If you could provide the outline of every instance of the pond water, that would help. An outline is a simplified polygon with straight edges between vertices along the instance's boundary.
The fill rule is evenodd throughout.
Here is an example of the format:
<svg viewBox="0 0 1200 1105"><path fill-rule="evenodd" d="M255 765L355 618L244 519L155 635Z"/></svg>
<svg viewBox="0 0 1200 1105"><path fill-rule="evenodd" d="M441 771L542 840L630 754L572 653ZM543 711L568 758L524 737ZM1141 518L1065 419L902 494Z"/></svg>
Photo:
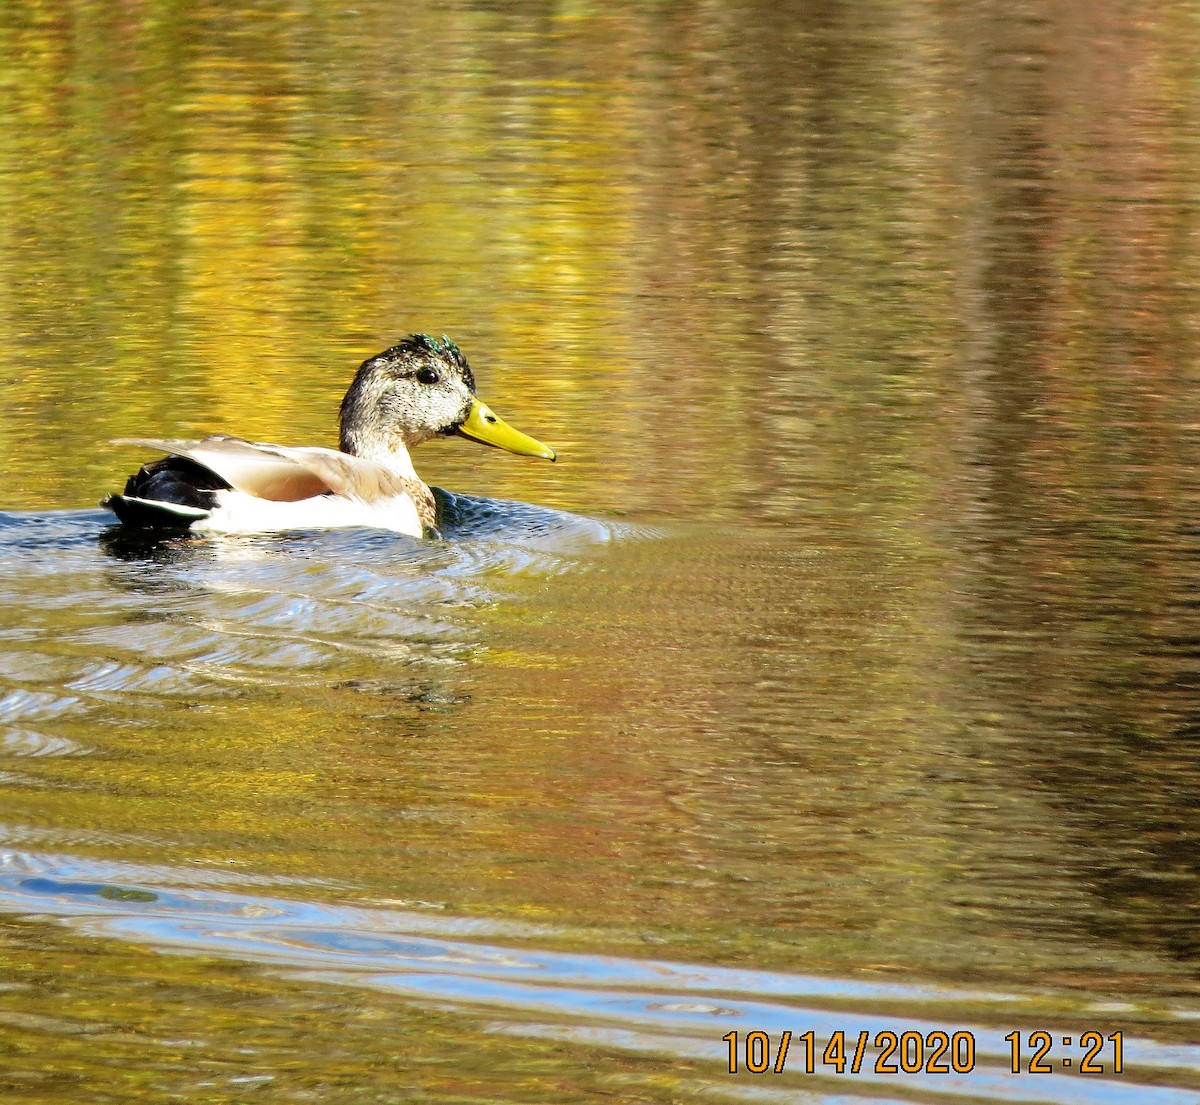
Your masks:
<svg viewBox="0 0 1200 1105"><path fill-rule="evenodd" d="M1193 1105L1200 1097L1197 965L1200 689L1200 43L1192 4L946 5L907 0L669 5L497 3L170 5L32 1L0 13L0 376L0 461L0 1091L24 1102L1034 1102ZM364 531L154 542L121 529L95 504L148 456L114 438L225 433L292 444L333 444L340 397L359 361L417 330L453 336L497 412L560 452L556 466L452 440L419 449L416 467L440 491L441 541Z"/></svg>

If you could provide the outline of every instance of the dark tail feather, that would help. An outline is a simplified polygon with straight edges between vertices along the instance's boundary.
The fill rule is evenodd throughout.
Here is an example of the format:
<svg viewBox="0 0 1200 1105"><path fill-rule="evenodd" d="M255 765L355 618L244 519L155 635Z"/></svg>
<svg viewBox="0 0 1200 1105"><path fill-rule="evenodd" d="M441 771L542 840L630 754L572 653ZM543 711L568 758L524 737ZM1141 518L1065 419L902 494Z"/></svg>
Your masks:
<svg viewBox="0 0 1200 1105"><path fill-rule="evenodd" d="M189 458L173 455L146 465L128 479L123 494L109 496L100 504L112 510L123 523L137 527L182 529L207 516L216 505L216 491L228 489L232 486L216 473Z"/></svg>
<svg viewBox="0 0 1200 1105"><path fill-rule="evenodd" d="M172 455L146 465L127 480L123 495L144 499L173 503L210 510L216 505L212 491L231 489L231 485L219 475L195 461L178 455Z"/></svg>
<svg viewBox="0 0 1200 1105"><path fill-rule="evenodd" d="M170 502L150 500L124 495L110 495L99 504L113 511L121 522L131 526L146 528L161 528L186 529L194 522L209 515L209 510Z"/></svg>

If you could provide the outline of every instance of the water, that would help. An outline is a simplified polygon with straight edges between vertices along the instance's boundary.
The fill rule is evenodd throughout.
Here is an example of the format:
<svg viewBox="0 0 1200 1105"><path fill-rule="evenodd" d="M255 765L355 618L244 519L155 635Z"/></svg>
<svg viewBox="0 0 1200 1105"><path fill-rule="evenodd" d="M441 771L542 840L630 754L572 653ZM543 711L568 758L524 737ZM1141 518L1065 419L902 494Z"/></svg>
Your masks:
<svg viewBox="0 0 1200 1105"><path fill-rule="evenodd" d="M941 9L896 2L652 7L435 4L152 8L30 3L4 13L0 154L0 461L0 1087L19 1101L666 1101L1194 1103L1200 1093L1196 990L1200 430L1194 16L1187 5ZM417 470L442 487L443 541L361 532L147 543L93 505L147 457L111 438L228 432L270 442L331 444L341 394L360 360L416 330L450 333L471 360L486 401L561 454L554 466L454 441L422 447ZM877 1072L873 1042L855 1074L821 1061L827 1038L841 1031L852 1059L859 1033L970 1034L970 1070ZM753 1031L794 1038L781 1074L747 1070ZM1029 1074L1036 1030L1052 1033L1051 1074ZM1080 1074L1087 1032L1099 1034L1103 1074Z"/></svg>

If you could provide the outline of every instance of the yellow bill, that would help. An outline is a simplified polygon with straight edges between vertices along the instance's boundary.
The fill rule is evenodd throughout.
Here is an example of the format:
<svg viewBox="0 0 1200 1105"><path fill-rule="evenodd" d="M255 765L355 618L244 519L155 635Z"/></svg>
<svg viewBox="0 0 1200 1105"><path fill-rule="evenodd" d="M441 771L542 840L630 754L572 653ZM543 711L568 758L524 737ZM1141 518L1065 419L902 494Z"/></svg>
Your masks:
<svg viewBox="0 0 1200 1105"><path fill-rule="evenodd" d="M557 459L554 450L512 427L493 413L487 405L475 397L466 420L457 430L459 434L488 445L506 450L516 454L541 457L553 461Z"/></svg>

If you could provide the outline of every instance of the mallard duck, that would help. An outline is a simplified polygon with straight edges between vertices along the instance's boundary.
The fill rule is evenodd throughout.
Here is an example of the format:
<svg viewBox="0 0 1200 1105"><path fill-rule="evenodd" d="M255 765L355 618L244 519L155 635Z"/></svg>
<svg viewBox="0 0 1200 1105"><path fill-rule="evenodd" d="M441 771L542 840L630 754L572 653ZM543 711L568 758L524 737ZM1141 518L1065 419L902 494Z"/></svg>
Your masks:
<svg viewBox="0 0 1200 1105"><path fill-rule="evenodd" d="M415 473L408 449L436 436L457 434L518 454L556 460L555 451L501 421L475 394L475 379L466 359L453 341L416 334L362 363L340 407L340 449L278 446L219 435L193 441L122 438L122 442L162 450L170 454L130 476L123 491L102 501L125 525L180 529L209 534L253 533L366 526L420 537L435 526L435 503L431 490Z"/></svg>

